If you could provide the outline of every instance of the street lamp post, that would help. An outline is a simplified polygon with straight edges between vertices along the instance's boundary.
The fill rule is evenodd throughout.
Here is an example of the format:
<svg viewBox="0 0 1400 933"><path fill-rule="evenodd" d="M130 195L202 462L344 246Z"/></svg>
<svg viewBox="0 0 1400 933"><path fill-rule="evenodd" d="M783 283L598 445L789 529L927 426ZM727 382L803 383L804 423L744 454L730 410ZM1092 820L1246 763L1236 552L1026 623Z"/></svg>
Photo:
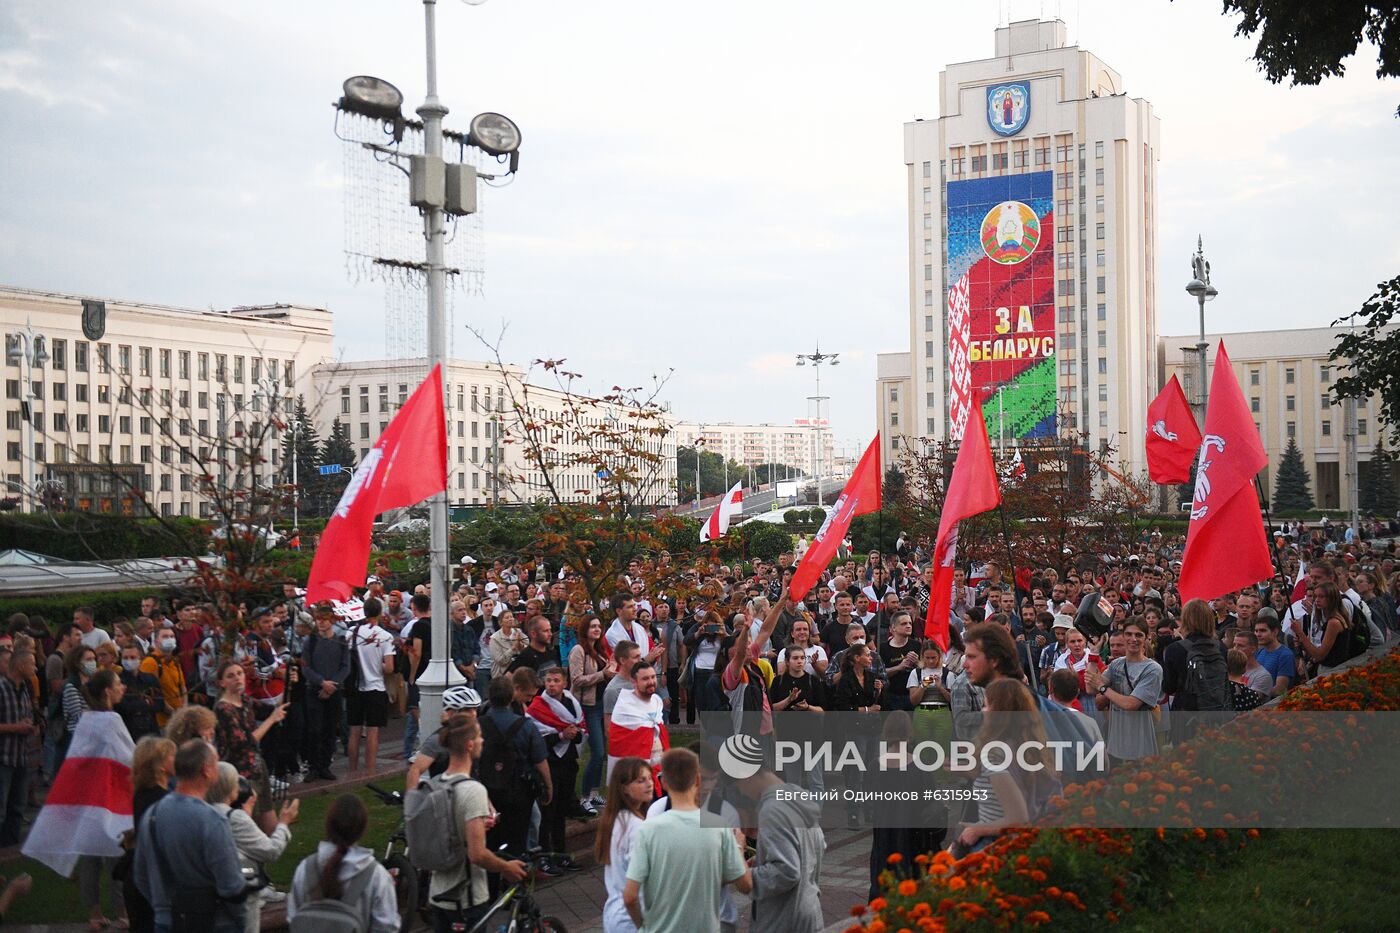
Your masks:
<svg viewBox="0 0 1400 933"><path fill-rule="evenodd" d="M813 469L817 495L817 505L822 504L822 452L821 403L826 398L821 395L820 382L820 368L823 363L833 366L839 365L839 353L822 353L818 344L814 353L796 355L796 366L804 366L809 363L815 367L816 395L810 398L815 402L815 415L813 421Z"/></svg>
<svg viewBox="0 0 1400 933"><path fill-rule="evenodd" d="M445 217L475 213L477 178L491 179L497 176L479 175L471 164L445 162L443 155L443 118L449 111L438 97L436 23L436 0L423 0L425 33L426 97L416 112L422 120L423 154L407 157L411 204L422 212L426 261L410 265L425 274L427 305L427 367L445 366L447 341L446 306ZM416 683L421 688L420 717L422 735L437 730L441 716L441 695L447 687L463 680L449 657L447 582L448 578L448 510L445 490L429 498L432 605L431 625L433 656ZM376 118L395 128L395 146L401 137L405 123L399 111L404 97L394 86L378 78L362 75L347 79L338 108ZM520 131L512 121L497 113L487 112L474 116L463 142L495 157L510 157L509 173L517 171ZM395 148L370 143L360 144L397 161L406 158ZM499 500L499 466L493 461L493 503ZM493 448L498 450L499 417L495 420ZM443 392L446 397L448 383L443 379Z"/></svg>
<svg viewBox="0 0 1400 933"><path fill-rule="evenodd" d="M21 368L23 437L21 456L21 511L27 513L36 511L34 492L36 486L35 475L37 468L34 437L35 399L33 388L33 369L42 369L49 359L44 336L34 332L31 321L26 320L25 328L13 334L7 347L7 355L11 363L18 362Z"/></svg>
<svg viewBox="0 0 1400 933"><path fill-rule="evenodd" d="M1202 239L1198 234L1198 248L1192 259L1192 278L1186 286L1186 291L1198 300L1199 312L1199 336L1196 348L1198 357L1198 385L1194 407L1198 407L1200 423L1204 425L1208 392L1207 379L1207 355L1208 347L1205 337L1205 303L1218 296L1218 291L1210 282L1210 263L1204 257Z"/></svg>

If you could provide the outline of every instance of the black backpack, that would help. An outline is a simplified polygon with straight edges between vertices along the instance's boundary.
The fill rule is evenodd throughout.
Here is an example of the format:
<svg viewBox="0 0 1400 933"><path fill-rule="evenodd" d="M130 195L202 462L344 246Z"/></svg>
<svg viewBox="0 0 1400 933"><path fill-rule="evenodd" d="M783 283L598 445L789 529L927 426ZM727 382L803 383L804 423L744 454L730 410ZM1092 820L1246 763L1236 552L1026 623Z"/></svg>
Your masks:
<svg viewBox="0 0 1400 933"><path fill-rule="evenodd" d="M1371 634L1367 616L1360 607L1354 605L1348 637L1348 659L1357 657L1365 653L1371 646Z"/></svg>
<svg viewBox="0 0 1400 933"><path fill-rule="evenodd" d="M1223 711L1232 709L1231 695L1226 661L1215 638L1197 636L1186 639L1186 671L1183 685L1173 704L1174 709L1202 711Z"/></svg>
<svg viewBox="0 0 1400 933"><path fill-rule="evenodd" d="M484 743L478 766L479 778L493 801L520 794L523 789L519 750L516 744L516 737L525 724L525 717L518 717L503 733L490 716L482 716L480 722Z"/></svg>

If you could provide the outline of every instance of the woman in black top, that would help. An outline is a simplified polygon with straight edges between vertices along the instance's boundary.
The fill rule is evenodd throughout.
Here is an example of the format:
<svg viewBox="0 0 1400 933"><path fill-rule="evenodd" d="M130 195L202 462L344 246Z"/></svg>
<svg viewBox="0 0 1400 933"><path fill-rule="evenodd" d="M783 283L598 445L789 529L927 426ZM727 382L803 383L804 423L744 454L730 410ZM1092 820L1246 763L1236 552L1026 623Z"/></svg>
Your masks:
<svg viewBox="0 0 1400 933"><path fill-rule="evenodd" d="M144 813L169 792L169 785L174 773L175 745L171 740L155 735L143 737L136 745L133 755L131 778L134 790L133 799L133 822L132 847ZM130 859L123 857L118 864L127 868L122 878L125 903L131 933L154 933L154 910L137 887L130 869Z"/></svg>
<svg viewBox="0 0 1400 933"><path fill-rule="evenodd" d="M841 676L836 686L831 703L831 709L843 711L879 712L877 679L869 671L871 664L869 645L858 643L849 647L842 655Z"/></svg>
<svg viewBox="0 0 1400 933"><path fill-rule="evenodd" d="M785 656L785 669L773 681L769 692L772 711L805 711L824 712L825 697L822 691L823 686L820 680L805 672L806 655L795 642Z"/></svg>

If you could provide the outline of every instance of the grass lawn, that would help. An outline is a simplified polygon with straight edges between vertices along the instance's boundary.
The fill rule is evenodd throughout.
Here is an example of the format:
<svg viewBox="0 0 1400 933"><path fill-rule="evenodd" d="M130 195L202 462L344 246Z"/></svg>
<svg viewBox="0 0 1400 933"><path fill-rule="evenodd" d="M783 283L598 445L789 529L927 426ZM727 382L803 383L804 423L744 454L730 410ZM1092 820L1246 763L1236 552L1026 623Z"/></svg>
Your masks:
<svg viewBox="0 0 1400 933"><path fill-rule="evenodd" d="M0 871L9 878L26 871L34 877L34 886L29 896L17 903L5 918L6 924L77 922L86 921L86 913L78 903L77 882L60 877L46 866L25 858L0 864ZM299 862L314 850L322 835L326 811L334 798L329 792L303 797L298 822L292 826L292 839L283 857L268 866L268 873L276 885L285 890ZM361 842L379 852L400 819L400 810L382 805L368 790L355 791L365 801L370 813L370 824ZM377 783L388 790L402 787L402 777L395 775Z"/></svg>
<svg viewBox="0 0 1400 933"><path fill-rule="evenodd" d="M1124 928L1161 933L1179 933L1183 930L1320 931L1394 930L1400 922L1400 885L1395 884L1394 867L1400 860L1400 830L1283 830L1266 833L1245 852L1209 872L1172 877L1168 894L1157 904L1144 904L1124 919Z"/></svg>
<svg viewBox="0 0 1400 933"><path fill-rule="evenodd" d="M0 863L0 873L11 877L27 871L35 878L30 896L15 904L5 923L51 923L84 921L87 915L78 902L77 881L62 878L45 866L26 858ZM302 797L298 822L293 825L291 842L281 858L268 866L268 875L280 889L285 891L299 862L313 851L322 836L325 814L334 797L329 792ZM400 820L401 810L383 805L369 790L361 789L355 792L365 801L370 813L370 825L361 843L381 854L385 842ZM402 789L403 775L390 775L375 783L386 790ZM674 745L688 746L701 737L698 733L677 733Z"/></svg>

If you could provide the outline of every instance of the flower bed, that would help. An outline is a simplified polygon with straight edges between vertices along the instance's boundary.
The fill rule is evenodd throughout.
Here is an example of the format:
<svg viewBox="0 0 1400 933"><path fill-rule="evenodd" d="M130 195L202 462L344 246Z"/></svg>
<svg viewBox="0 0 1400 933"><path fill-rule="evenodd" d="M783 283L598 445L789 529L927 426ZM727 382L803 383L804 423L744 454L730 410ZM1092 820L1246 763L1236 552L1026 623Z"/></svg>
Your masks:
<svg viewBox="0 0 1400 933"><path fill-rule="evenodd" d="M1175 869L1195 868L1249 846L1260 830L1217 825L1246 822L1244 817L1217 809L1215 800L1230 787L1200 773L1209 758L1213 774L1220 774L1221 757L1230 757L1251 782L1250 795L1262 807L1269 806L1275 792L1297 791L1300 772L1309 766L1305 757L1297 754L1299 736L1287 733L1281 740L1265 741L1283 731L1280 717L1290 711L1339 712L1400 709L1400 653L1390 653L1373 664L1339 673L1293 691L1277 706L1239 717L1224 742L1217 732L1115 773L1111 779L1069 789L1054 822L1065 828L1032 828L1003 836L985 850L955 861L947 851L919 857L915 866L904 865L897 854L884 877L884 895L853 909L853 932L884 933L1054 925L1056 929L1083 929L1123 921L1143 893ZM1102 810L1117 807L1127 810L1142 807L1166 826L1139 829L1103 829L1069 825L1091 822Z"/></svg>

